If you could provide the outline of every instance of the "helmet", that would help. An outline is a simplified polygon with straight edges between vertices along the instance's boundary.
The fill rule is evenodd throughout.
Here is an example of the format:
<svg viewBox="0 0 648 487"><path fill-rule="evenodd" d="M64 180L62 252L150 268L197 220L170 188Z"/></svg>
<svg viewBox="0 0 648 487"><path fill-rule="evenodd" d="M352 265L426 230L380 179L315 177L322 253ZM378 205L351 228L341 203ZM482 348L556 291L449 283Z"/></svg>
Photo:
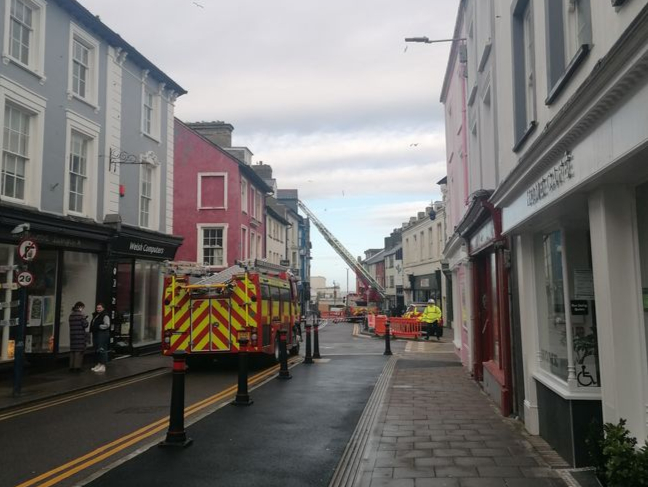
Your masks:
<svg viewBox="0 0 648 487"><path fill-rule="evenodd" d="M428 304L435 304L435 300L433 299L429 299L428 302Z"/></svg>

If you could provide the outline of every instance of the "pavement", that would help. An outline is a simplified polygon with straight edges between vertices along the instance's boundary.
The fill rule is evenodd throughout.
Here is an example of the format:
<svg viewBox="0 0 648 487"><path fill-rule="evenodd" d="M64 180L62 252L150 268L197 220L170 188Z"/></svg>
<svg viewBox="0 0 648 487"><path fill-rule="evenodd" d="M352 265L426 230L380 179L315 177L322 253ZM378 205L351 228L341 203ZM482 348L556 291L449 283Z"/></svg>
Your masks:
<svg viewBox="0 0 648 487"><path fill-rule="evenodd" d="M255 404L248 408L222 408L187 428L187 434L195 442L187 449L165 449L152 447L131 458L118 462L100 476L86 480L86 484L95 487L118 485L125 487L147 485L153 475L188 486L218 485L237 486L257 485L261 474L264 486L399 487L580 487L595 485L575 480L581 472L570 471L564 461L540 438L528 435L519 421L502 417L495 406L461 366L449 338L441 342L408 342L391 356L375 353L362 356L340 355L316 360L314 365L301 364L291 369L292 381L273 380L250 392ZM125 358L111 361L105 374L71 373L66 369L25 376L21 397L14 397L3 375L0 390L0 411L28 406L32 403L129 377L171 368L171 359L160 355ZM242 456L250 458L250 468L246 470L222 468ZM254 438L253 443L237 441L238 438ZM278 439L286 443L276 448Z"/></svg>

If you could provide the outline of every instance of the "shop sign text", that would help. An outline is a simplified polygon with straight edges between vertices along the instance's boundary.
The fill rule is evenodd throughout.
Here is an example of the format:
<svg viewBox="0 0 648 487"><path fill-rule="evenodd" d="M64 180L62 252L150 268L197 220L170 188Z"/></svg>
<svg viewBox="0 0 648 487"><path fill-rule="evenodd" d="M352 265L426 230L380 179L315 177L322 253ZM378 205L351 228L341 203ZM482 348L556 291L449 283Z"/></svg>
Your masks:
<svg viewBox="0 0 648 487"><path fill-rule="evenodd" d="M139 252L155 255L163 254L165 251L164 247L151 246L145 243L137 242L130 242L129 249L130 251Z"/></svg>
<svg viewBox="0 0 648 487"><path fill-rule="evenodd" d="M566 152L559 163L557 164L547 173L527 190L527 206L533 206L557 190L562 186L570 179L574 177L573 157L570 152Z"/></svg>

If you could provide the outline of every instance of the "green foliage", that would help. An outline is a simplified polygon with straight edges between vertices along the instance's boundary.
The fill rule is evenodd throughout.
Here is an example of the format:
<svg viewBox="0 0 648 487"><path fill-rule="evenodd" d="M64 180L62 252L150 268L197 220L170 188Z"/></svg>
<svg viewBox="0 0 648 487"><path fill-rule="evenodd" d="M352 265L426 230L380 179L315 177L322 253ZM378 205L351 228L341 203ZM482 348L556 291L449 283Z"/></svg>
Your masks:
<svg viewBox="0 0 648 487"><path fill-rule="evenodd" d="M648 487L648 444L644 445L641 449L637 449L637 440L630 436L629 430L625 427L626 419L621 419L618 424L606 423L601 433L600 425L593 425L586 441L590 455L596 469L598 477L607 487Z"/></svg>

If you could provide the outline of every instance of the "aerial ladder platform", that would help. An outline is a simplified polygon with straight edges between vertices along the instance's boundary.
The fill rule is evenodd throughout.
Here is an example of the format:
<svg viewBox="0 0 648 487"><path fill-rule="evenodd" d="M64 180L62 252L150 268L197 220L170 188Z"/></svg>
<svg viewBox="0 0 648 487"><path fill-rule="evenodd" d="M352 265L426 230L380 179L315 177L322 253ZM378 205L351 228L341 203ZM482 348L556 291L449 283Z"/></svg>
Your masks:
<svg viewBox="0 0 648 487"><path fill-rule="evenodd" d="M380 285L340 242L302 201L298 199L298 205L306 214L314 224L325 239L338 254L356 273L367 286L375 289L382 298L386 297L385 289Z"/></svg>

